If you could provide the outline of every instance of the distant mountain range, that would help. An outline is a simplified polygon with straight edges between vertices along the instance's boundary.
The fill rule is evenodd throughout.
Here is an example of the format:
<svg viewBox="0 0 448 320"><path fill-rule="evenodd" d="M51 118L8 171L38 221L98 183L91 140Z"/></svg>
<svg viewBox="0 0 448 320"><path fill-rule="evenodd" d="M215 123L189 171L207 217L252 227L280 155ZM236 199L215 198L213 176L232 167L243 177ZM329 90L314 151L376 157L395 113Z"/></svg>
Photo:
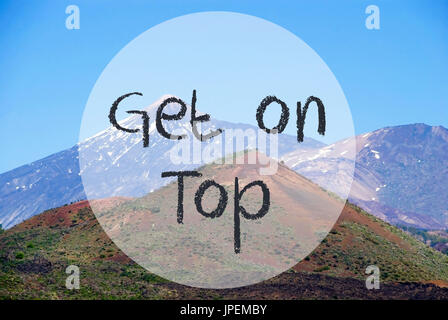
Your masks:
<svg viewBox="0 0 448 320"><path fill-rule="evenodd" d="M149 129L150 139L148 148L143 148L141 133L129 134L111 127L85 140L71 148L0 175L0 224L5 228L9 228L45 210L85 199L87 192L89 199L119 196L142 196L168 183L174 179L161 178L160 173L164 171L190 170L200 166L205 162L173 165L170 159L170 153L177 141L166 139L156 132L155 124L153 122ZM278 139L280 156L293 148L304 150L320 148L325 144L309 138L298 144L295 136L281 134ZM237 123L213 120L203 124L201 130L207 132L220 128L226 130L245 130L249 129L258 130L255 126ZM187 133L191 133L189 111L184 119L164 125L170 133L175 129L184 128ZM141 115L132 115L119 123L128 128L141 127ZM234 145L234 151L245 149L254 149L258 146L256 139L248 138L243 146ZM162 101L163 97L145 109L153 120L156 110ZM175 105L168 105L164 112L174 114L180 109ZM216 142L215 139L200 143L202 149ZM223 155L226 147L220 143ZM123 167L130 169L123 175Z"/></svg>
<svg viewBox="0 0 448 320"><path fill-rule="evenodd" d="M382 129L340 141L329 146L309 138L299 145L294 136L279 134L279 156L286 165L330 191L345 196L344 191L350 187L355 155L356 163L354 179L349 197L350 201L391 224L433 229L443 229L448 227L448 190L445 186L448 179L448 130L442 127L433 127L422 124L413 124ZM9 228L34 215L48 209L84 199L87 191L89 198L100 198L118 196L141 196L172 181L160 178L160 172L167 170L184 170L199 167L205 163L173 165L169 159L170 151L175 147L175 142L162 137L156 132L155 125L151 123L149 148L142 148L141 133L129 134L111 127L78 144L71 148L0 175L0 222L4 228ZM258 129L251 125L212 120L202 125L202 132L219 129ZM132 128L141 126L141 116L133 115L119 123ZM175 123L175 125L189 131L189 116ZM153 120L157 107L161 101L157 101L146 109ZM256 140L248 139L243 148L252 149L257 147ZM176 113L179 107L169 106L167 112ZM352 154L354 149L347 147L354 143L357 147L357 155ZM203 148L216 141L202 142ZM167 130L174 130L174 124L167 124ZM149 170L149 163L158 170ZM123 166L130 169L123 175ZM107 173L107 179L98 177ZM83 171L84 187L81 177Z"/></svg>
<svg viewBox="0 0 448 320"><path fill-rule="evenodd" d="M86 198L79 172L78 145L71 148L34 162L7 172L0 175L0 222L3 228L9 228L26 219L47 209L53 208Z"/></svg>
<svg viewBox="0 0 448 320"><path fill-rule="evenodd" d="M346 179L337 181L335 171L346 170L347 165L351 160L345 146L351 140L356 139L357 150L355 174L349 200L371 213L384 220L396 225L403 225L434 229L443 229L448 227L448 188L446 188L448 179L448 130L440 126L433 127L423 124L415 124L384 128L321 148L304 152L296 151L287 154L282 157L286 164L325 188L338 193L338 188L350 183L350 177L346 174ZM342 176L339 172L338 177Z"/></svg>

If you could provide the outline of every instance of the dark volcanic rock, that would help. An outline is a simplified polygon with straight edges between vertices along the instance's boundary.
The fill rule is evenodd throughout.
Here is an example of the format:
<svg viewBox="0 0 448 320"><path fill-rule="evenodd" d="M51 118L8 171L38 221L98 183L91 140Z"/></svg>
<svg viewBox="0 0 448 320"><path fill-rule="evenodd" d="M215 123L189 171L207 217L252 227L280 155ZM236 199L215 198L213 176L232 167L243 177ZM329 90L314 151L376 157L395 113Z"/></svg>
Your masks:
<svg viewBox="0 0 448 320"><path fill-rule="evenodd" d="M24 273L33 273L44 274L48 273L52 271L53 267L52 263L43 257L39 255L35 255L32 261L26 261L22 263L17 266L17 270Z"/></svg>

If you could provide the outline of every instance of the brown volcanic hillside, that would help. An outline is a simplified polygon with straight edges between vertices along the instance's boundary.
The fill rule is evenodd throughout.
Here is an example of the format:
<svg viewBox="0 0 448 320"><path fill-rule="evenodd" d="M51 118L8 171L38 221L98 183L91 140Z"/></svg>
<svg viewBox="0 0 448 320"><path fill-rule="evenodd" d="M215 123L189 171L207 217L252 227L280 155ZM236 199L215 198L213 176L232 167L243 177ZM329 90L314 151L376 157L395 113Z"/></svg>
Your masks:
<svg viewBox="0 0 448 320"><path fill-rule="evenodd" d="M113 244L102 230L86 202L82 202L45 212L7 231L0 236L1 267L0 278L0 294L1 298L86 299L134 298L153 299L215 298L322 299L344 298L373 299L395 298L448 299L448 291L425 282L446 283L446 259L437 252L424 247L393 227L383 223L349 205L346 206L335 228L322 245L291 271L259 284L243 288L219 290L196 289L171 283L151 274L134 263ZM383 270L381 290L373 291L365 289L363 270L370 263L375 251L369 254L368 249L373 243L382 256L376 264ZM65 268L72 263L81 268L81 290L70 291L65 288ZM408 264L418 252L427 256L420 269ZM372 234L384 242L380 246L372 242ZM24 258L19 259L16 254L24 252ZM407 282L396 282L397 278ZM335 258L336 250L340 255ZM397 257L392 257L397 252Z"/></svg>
<svg viewBox="0 0 448 320"><path fill-rule="evenodd" d="M350 205L346 205L336 225L318 248L290 271L265 282L247 287L221 290L197 289L171 283L148 272L133 262L117 248L100 227L86 201L44 212L7 231L0 235L0 296L4 298L84 298L88 299L115 298L147 298L151 299L190 298L258 298L285 299L330 298L358 298L362 299L389 298L409 299L414 298L448 299L448 290L428 283L444 284L448 279L447 257L431 249L399 230ZM381 269L381 290L372 291L365 289L365 268L373 263ZM81 269L81 290L68 291L65 287L65 268L73 263ZM105 211L125 205L134 205L136 200L122 199L111 199L94 202L94 206L101 206ZM166 191L173 186L167 186Z"/></svg>
<svg viewBox="0 0 448 320"><path fill-rule="evenodd" d="M177 203L178 185L176 181L160 189L141 198L125 202L108 210L101 210L92 205L101 225L114 242L135 261L160 275L191 286L223 288L252 284L271 277L295 265L297 261L308 255L331 229L336 221L344 203L328 194L318 186L283 165L279 165L274 175L259 175L263 161L259 161L255 164L212 164L200 168L201 177L186 177L184 181L183 204L183 224L177 224ZM239 190L257 180L262 180L270 190L270 208L268 214L255 222L241 216L241 253L234 254L234 196L235 176L239 179ZM213 219L206 218L197 212L195 201L195 195L201 183L210 179L219 184L228 195L227 206L221 216ZM262 194L259 186L246 191L240 202L251 214L255 214L262 206ZM216 188L211 188L204 195L201 202L206 211L210 212L215 209L220 195ZM239 159L254 157L265 157L255 152L248 152L236 157L236 163L240 163Z"/></svg>

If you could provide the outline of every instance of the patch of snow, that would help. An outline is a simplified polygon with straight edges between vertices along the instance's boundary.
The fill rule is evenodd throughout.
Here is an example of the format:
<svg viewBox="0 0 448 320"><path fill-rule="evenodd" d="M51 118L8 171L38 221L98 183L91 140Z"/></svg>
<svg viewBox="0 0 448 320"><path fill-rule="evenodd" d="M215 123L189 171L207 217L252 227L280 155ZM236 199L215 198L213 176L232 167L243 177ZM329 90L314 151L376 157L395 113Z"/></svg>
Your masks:
<svg viewBox="0 0 448 320"><path fill-rule="evenodd" d="M401 220L408 223L412 224L416 224L416 221L413 219L405 215L401 214L400 215L399 213L398 218Z"/></svg>
<svg viewBox="0 0 448 320"><path fill-rule="evenodd" d="M372 154L373 152L376 159L380 159L380 157L379 152L375 150L371 150Z"/></svg>

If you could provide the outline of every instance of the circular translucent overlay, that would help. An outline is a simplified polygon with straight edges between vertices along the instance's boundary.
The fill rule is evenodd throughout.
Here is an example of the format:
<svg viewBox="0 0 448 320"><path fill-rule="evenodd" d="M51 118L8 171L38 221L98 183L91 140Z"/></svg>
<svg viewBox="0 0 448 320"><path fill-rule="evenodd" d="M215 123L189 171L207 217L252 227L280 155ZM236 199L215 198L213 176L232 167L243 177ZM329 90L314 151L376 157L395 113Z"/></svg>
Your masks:
<svg viewBox="0 0 448 320"><path fill-rule="evenodd" d="M87 197L102 228L125 254L151 272L173 281L192 286L211 288L230 288L256 283L273 277L293 266L315 249L331 229L343 209L353 178L355 150L352 117L341 87L327 65L306 43L290 32L268 21L248 15L226 12L206 12L179 17L150 28L126 45L108 64L92 89L82 120L79 147L80 172ZM268 96L276 96L276 100L267 106L263 116L263 124L268 130L277 126L281 132L260 130L256 117L258 105ZM298 142L298 121L308 100L309 104L304 127L304 142ZM308 99L313 96L321 101L325 111L325 134L319 129L318 100ZM119 126L112 126L110 119L111 107L119 97L134 92L119 102L115 114ZM278 125L283 110L286 121L286 109L290 114L285 128ZM196 110L196 117L209 113L210 118L191 119L193 102ZM179 171L186 176L178 179ZM169 134L163 136L160 127ZM342 144L332 144L339 140L344 140Z"/></svg>

